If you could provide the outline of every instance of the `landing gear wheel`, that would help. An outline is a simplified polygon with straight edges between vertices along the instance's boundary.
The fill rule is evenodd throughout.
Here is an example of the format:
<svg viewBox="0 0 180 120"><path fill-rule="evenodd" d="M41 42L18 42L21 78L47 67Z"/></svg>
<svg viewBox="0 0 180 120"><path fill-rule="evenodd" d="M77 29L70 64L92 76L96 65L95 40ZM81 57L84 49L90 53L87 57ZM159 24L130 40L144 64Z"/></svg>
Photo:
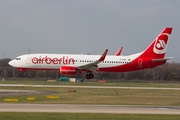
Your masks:
<svg viewBox="0 0 180 120"><path fill-rule="evenodd" d="M27 73L24 73L24 76L27 76Z"/></svg>
<svg viewBox="0 0 180 120"><path fill-rule="evenodd" d="M86 76L87 79L90 79L90 75L88 73Z"/></svg>
<svg viewBox="0 0 180 120"><path fill-rule="evenodd" d="M90 78L93 78L95 76L92 74L90 74Z"/></svg>
<svg viewBox="0 0 180 120"><path fill-rule="evenodd" d="M95 76L91 73L88 73L86 76L87 79L90 79L94 77Z"/></svg>

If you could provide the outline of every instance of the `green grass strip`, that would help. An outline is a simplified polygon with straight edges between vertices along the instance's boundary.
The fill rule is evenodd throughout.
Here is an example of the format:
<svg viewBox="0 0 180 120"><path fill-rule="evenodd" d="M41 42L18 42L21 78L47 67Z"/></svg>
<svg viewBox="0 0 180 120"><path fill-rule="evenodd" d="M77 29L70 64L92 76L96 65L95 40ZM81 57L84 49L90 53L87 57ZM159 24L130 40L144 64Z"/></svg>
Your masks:
<svg viewBox="0 0 180 120"><path fill-rule="evenodd" d="M158 115L138 114L103 114L97 113L99 114L85 113L20 113L4 112L0 112L0 119L3 120L178 120L180 119L180 115Z"/></svg>

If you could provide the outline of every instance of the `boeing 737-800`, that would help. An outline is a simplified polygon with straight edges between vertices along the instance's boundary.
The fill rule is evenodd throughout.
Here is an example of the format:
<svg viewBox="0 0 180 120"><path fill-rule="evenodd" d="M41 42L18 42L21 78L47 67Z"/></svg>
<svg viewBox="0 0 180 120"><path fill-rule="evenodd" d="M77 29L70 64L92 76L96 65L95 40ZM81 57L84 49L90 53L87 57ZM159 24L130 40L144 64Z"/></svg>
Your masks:
<svg viewBox="0 0 180 120"><path fill-rule="evenodd" d="M140 53L135 54L127 56L119 56L122 49L122 48L118 51L116 55L107 55L108 49L106 49L104 53L100 56L101 55L86 55L64 54L28 54L20 56L15 59L10 61L9 64L10 65L17 68L17 69L21 71L32 70L56 70L60 71L61 74L71 75L75 75L80 73L85 72L87 73L86 78L89 79L94 77L93 72L125 72L141 70L149 68L153 68L160 65L165 64L166 61L170 59L171 58L164 58L168 43L172 30L172 28L165 28L160 34L150 45L146 50Z"/></svg>

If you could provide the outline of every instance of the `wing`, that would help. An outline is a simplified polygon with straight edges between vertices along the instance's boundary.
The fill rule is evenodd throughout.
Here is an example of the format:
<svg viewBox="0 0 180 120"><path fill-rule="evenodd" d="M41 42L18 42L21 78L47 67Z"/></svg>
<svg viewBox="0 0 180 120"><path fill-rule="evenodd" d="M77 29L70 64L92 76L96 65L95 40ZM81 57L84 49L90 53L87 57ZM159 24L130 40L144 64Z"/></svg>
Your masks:
<svg viewBox="0 0 180 120"><path fill-rule="evenodd" d="M98 64L102 62L102 60L103 62L107 54L108 50L107 48L106 50L103 54L99 60L97 60L94 62L87 64L76 67L80 70L84 70L89 71L97 72L96 69L98 69Z"/></svg>

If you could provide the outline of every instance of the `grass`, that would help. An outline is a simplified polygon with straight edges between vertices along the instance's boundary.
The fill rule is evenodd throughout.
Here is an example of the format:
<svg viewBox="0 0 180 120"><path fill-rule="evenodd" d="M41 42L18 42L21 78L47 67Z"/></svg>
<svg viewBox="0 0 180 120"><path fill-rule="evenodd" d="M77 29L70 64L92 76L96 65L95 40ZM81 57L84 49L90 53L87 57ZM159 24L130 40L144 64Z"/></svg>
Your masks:
<svg viewBox="0 0 180 120"><path fill-rule="evenodd" d="M46 104L91 104L112 105L144 105L171 106L175 106L180 105L180 91L176 90L150 90L130 89L102 89L82 88L45 88L19 87L1 87L1 89L11 89L28 90L49 91L59 92L57 94L45 95L34 95L18 96L14 96L0 97L0 103L20 103L39 104L39 103ZM5 102L4 99L18 99L18 102ZM47 99L47 96L59 96L59 98L57 99ZM27 97L37 98L36 99L35 101L27 101ZM68 90L76 90L76 92L72 93L68 93Z"/></svg>
<svg viewBox="0 0 180 120"><path fill-rule="evenodd" d="M145 120L176 120L180 119L180 115L151 115L143 114L145 115L135 114L103 114L99 113L95 114L91 113L17 113L7 112L9 113L4 112L0 112L0 119L3 120L51 120L49 119L56 120L60 120L58 119L65 120Z"/></svg>
<svg viewBox="0 0 180 120"><path fill-rule="evenodd" d="M78 86L76 85L81 86L113 86L128 87L158 87L173 88L180 88L180 84L174 83L106 83L90 82L75 82L77 83L69 82L58 82L60 81L54 82L38 81L20 81L10 80L6 80L4 81L0 81L0 84L20 84L35 85L67 85Z"/></svg>

